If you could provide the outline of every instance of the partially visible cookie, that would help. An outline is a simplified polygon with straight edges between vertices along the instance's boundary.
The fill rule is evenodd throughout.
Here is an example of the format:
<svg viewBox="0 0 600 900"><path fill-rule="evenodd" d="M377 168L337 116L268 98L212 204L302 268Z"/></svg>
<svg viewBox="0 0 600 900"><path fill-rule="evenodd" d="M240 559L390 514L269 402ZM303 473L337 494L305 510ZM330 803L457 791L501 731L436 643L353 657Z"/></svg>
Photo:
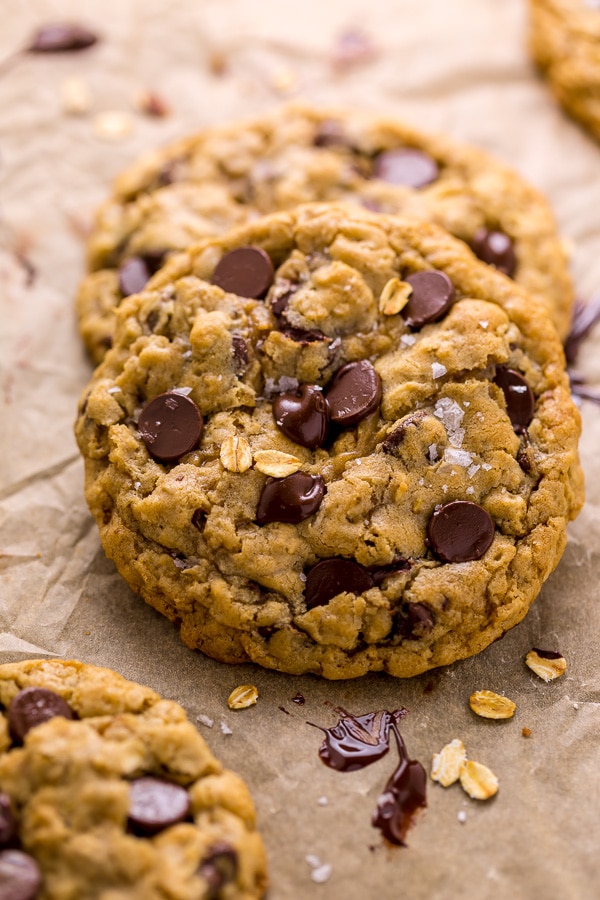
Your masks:
<svg viewBox="0 0 600 900"><path fill-rule="evenodd" d="M88 261L91 273L81 283L77 303L81 334L95 362L99 362L112 342L114 311L124 296L139 291L169 252L186 249L192 242L253 220L259 215L313 201L349 201L372 210L414 216L439 223L472 246L479 257L505 271L536 296L549 311L562 337L568 333L573 295L565 251L557 234L555 220L545 199L510 168L479 149L458 144L447 137L426 134L397 121L354 111L324 111L296 105L257 120L213 127L154 152L137 161L116 180L112 197L99 210L89 245Z"/></svg>
<svg viewBox="0 0 600 900"><path fill-rule="evenodd" d="M477 260L464 244L432 225L323 203L273 215L201 244L178 256L119 308L115 343L82 396L76 431L86 470L86 496L106 552L133 589L179 626L185 643L225 662L252 661L291 673L315 672L329 678L355 677L373 669L407 677L478 652L521 619L563 553L567 524L582 504L583 488L577 452L580 417L570 397L561 344L545 311L508 278Z"/></svg>
<svg viewBox="0 0 600 900"><path fill-rule="evenodd" d="M571 115L582 123L596 138L600 140L600 2L596 0L529 0L529 44L532 55L548 82L556 98Z"/></svg>
<svg viewBox="0 0 600 900"><path fill-rule="evenodd" d="M254 807L242 779L221 767L179 705L159 697L153 690L127 680L110 670L74 661L34 660L0 666L0 897L23 900L142 900L216 900L222 898L253 900L263 896L266 882L264 848L255 828Z"/></svg>

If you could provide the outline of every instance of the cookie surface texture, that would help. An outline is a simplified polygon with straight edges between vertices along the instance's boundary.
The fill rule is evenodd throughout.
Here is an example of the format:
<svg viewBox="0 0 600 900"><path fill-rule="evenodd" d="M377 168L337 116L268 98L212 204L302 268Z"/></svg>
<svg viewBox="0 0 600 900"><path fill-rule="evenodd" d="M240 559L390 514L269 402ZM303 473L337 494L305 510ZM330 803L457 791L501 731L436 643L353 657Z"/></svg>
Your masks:
<svg viewBox="0 0 600 900"><path fill-rule="evenodd" d="M584 125L596 139L600 141L600 4L595 0L529 0L529 45L532 56L548 82L555 96L570 115Z"/></svg>
<svg viewBox="0 0 600 900"><path fill-rule="evenodd" d="M82 396L76 434L86 467L86 495L106 552L133 589L179 626L185 643L225 662L252 661L291 673L315 672L329 678L355 677L374 669L406 677L476 653L521 619L563 553L567 522L581 506L583 491L577 452L580 417L570 398L562 351L555 329L541 307L509 279L477 260L465 245L436 226L319 203L271 216L200 244L170 261L141 292L120 305L115 343ZM273 265L272 281L263 299L231 294L211 282L215 271L225 270L241 246L266 252ZM193 419L195 446L174 461L170 448L188 438L187 421ZM141 429L160 396L171 412Z"/></svg>
<svg viewBox="0 0 600 900"><path fill-rule="evenodd" d="M163 900L168 897L201 900L230 897L252 900L263 896L266 882L264 848L256 829L253 803L241 778L221 766L178 704L161 698L154 692L107 669L72 661L32 660L0 666L0 896L33 900Z"/></svg>
<svg viewBox="0 0 600 900"><path fill-rule="evenodd" d="M139 291L169 253L186 249L191 243L255 219L259 215L290 208L301 203L344 200L375 211L413 216L438 223L473 247L479 257L515 278L546 306L563 339L569 330L573 293L564 246L557 235L555 219L545 199L511 169L477 148L457 144L446 137L424 134L396 121L361 113L321 111L297 105L258 120L210 128L139 159L116 180L112 197L99 209L87 252L90 274L82 281L76 302L82 337L95 363L100 361L113 339L114 311L125 296Z"/></svg>

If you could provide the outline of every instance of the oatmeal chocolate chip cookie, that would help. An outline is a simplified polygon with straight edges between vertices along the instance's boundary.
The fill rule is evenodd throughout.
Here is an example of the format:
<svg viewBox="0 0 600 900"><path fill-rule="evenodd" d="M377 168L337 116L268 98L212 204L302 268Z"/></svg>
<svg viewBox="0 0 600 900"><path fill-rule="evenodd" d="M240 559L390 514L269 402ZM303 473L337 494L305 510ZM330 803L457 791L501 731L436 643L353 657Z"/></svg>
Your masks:
<svg viewBox="0 0 600 900"><path fill-rule="evenodd" d="M81 283L77 303L81 334L95 362L99 362L112 342L115 309L125 296L140 291L168 253L186 249L189 244L269 213L313 201L349 201L379 212L409 215L437 222L471 245L480 258L508 274L539 298L549 311L563 338L568 333L573 293L565 254L547 201L512 170L479 149L453 143L448 137L427 135L396 121L357 112L324 112L301 106L293 106L258 120L211 128L142 158L116 180L113 195L99 211L89 245L89 274Z"/></svg>
<svg viewBox="0 0 600 900"><path fill-rule="evenodd" d="M508 278L478 261L467 247L434 225L318 203L276 214L203 243L172 259L143 290L120 304L114 345L82 396L76 432L86 469L86 494L106 551L135 592L178 625L185 643L225 662L252 661L291 673L315 672L329 678L354 677L375 669L406 677L478 652L521 619L559 559L566 543L566 525L581 506L583 489L577 453L579 414L571 401L560 342L545 311Z"/></svg>
<svg viewBox="0 0 600 900"><path fill-rule="evenodd" d="M600 140L600 2L596 0L529 0L529 43L531 54L548 82L556 98L571 115L582 123L596 138Z"/></svg>
<svg viewBox="0 0 600 900"><path fill-rule="evenodd" d="M178 704L161 698L152 690L127 680L110 670L73 661L35 660L0 666L0 897L24 900L127 900L163 900L168 897L213 900L223 897L250 900L262 897L266 883L264 849L256 830L253 804L243 781L220 765Z"/></svg>

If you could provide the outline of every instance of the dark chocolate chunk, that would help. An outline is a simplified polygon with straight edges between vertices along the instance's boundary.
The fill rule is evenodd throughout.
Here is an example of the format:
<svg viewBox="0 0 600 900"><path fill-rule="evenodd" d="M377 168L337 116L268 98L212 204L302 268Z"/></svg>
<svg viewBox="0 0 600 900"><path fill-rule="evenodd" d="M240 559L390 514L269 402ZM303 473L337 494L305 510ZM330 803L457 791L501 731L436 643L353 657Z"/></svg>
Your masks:
<svg viewBox="0 0 600 900"><path fill-rule="evenodd" d="M257 509L256 520L260 526L272 522L280 522L296 524L309 517L317 511L322 501L325 491L325 482L321 476L298 471L284 478L272 479L267 480L261 493Z"/></svg>
<svg viewBox="0 0 600 900"><path fill-rule="evenodd" d="M537 648L532 648L533 652L535 653L540 657L546 659L562 659L563 657L562 653L558 651L549 650L545 650Z"/></svg>
<svg viewBox="0 0 600 900"><path fill-rule="evenodd" d="M326 393L326 400L329 417L334 423L343 427L352 427L378 408L381 400L381 379L371 363L367 359L347 364L337 371Z"/></svg>
<svg viewBox="0 0 600 900"><path fill-rule="evenodd" d="M367 568L352 560L341 558L329 558L318 561L307 573L304 595L306 605L308 609L318 606L327 604L333 597L342 592L361 594L374 586L374 580Z"/></svg>
<svg viewBox="0 0 600 900"><path fill-rule="evenodd" d="M5 849L0 852L0 899L5 900L34 900L42 886L42 877L40 869L36 861L28 854L16 849Z"/></svg>
<svg viewBox="0 0 600 900"><path fill-rule="evenodd" d="M318 752L321 759L328 766L339 771L352 772L366 767L379 759L389 751L389 732L394 723L407 714L405 709L391 712L383 710L359 716L345 715L336 726L324 730L325 738Z"/></svg>
<svg viewBox="0 0 600 900"><path fill-rule="evenodd" d="M297 391L283 392L273 399L273 413L277 426L290 438L297 443L310 449L320 447L324 443L327 432L327 412L325 398L320 388L315 385L302 384Z"/></svg>
<svg viewBox="0 0 600 900"><path fill-rule="evenodd" d="M516 431L522 431L526 429L533 417L535 406L535 399L532 391L527 381L518 371L502 366L497 366L494 381L503 391L505 397L508 415Z"/></svg>
<svg viewBox="0 0 600 900"><path fill-rule="evenodd" d="M452 282L444 272L435 269L416 273L406 277L405 281L412 286L412 293L407 303L402 310L402 316L411 327L419 328L428 323L435 322L445 315L453 301L455 292Z"/></svg>
<svg viewBox="0 0 600 900"><path fill-rule="evenodd" d="M57 23L48 24L42 27L35 33L32 41L28 48L28 52L43 53L53 52L76 51L81 50L93 45L98 41L98 36L86 27L73 23Z"/></svg>
<svg viewBox="0 0 600 900"><path fill-rule="evenodd" d="M17 831L17 823L14 815L12 809L10 797L6 793L0 792L0 847L6 847L13 839L16 835Z"/></svg>
<svg viewBox="0 0 600 900"><path fill-rule="evenodd" d="M150 278L151 273L147 263L141 256L133 256L124 260L119 267L119 290L124 297L141 292L144 288Z"/></svg>
<svg viewBox="0 0 600 900"><path fill-rule="evenodd" d="M29 730L57 716L69 719L74 719L73 711L62 697L53 691L39 687L27 687L17 693L8 706L7 714L11 735L15 741L22 742Z"/></svg>
<svg viewBox="0 0 600 900"><path fill-rule="evenodd" d="M464 562L480 559L489 548L493 541L495 530L492 519L482 507L472 502L457 500L441 506L433 514L428 525L428 538L434 552L443 562Z"/></svg>
<svg viewBox="0 0 600 900"><path fill-rule="evenodd" d="M198 872L206 881L208 885L207 900L212 900L218 897L222 888L236 879L238 868L238 857L235 849L224 841L219 841L212 845L200 864Z"/></svg>
<svg viewBox="0 0 600 900"><path fill-rule="evenodd" d="M198 446L203 430L203 420L200 411L192 399L173 390L157 396L147 403L140 414L138 425L139 432L151 456L161 462L174 462Z"/></svg>
<svg viewBox="0 0 600 900"><path fill-rule="evenodd" d="M212 279L212 283L222 288L224 291L248 298L256 299L264 297L273 281L274 273L273 264L267 252L260 247L252 246L235 248L224 255L215 268Z"/></svg>
<svg viewBox="0 0 600 900"><path fill-rule="evenodd" d="M188 817L190 810L190 800L187 790L178 784L149 776L144 776L131 782L130 793L129 825L134 832L141 835L153 835L172 825L182 821Z"/></svg>
<svg viewBox="0 0 600 900"><path fill-rule="evenodd" d="M489 229L482 227L476 231L471 241L473 251L479 259L493 266L506 275L512 276L516 268L516 257L512 240L508 235L501 231Z"/></svg>
<svg viewBox="0 0 600 900"><path fill-rule="evenodd" d="M418 639L430 633L435 623L435 616L432 610L424 604L417 602L415 603L404 603L394 619L394 631L404 639Z"/></svg>
<svg viewBox="0 0 600 900"><path fill-rule="evenodd" d="M439 169L437 164L431 156L419 150L411 148L402 148L382 152L374 159L373 172L374 176L392 184L407 186L413 188L421 188L436 180L439 174Z"/></svg>

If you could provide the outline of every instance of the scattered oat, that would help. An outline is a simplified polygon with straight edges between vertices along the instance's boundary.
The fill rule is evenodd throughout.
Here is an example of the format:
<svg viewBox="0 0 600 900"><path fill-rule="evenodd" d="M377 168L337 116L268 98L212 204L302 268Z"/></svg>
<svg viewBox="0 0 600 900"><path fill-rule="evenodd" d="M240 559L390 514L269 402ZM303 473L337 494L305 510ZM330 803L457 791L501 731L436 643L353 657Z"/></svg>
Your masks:
<svg viewBox="0 0 600 900"><path fill-rule="evenodd" d="M532 733L531 729L527 727L523 727L522 730L522 737L527 738L531 737Z"/></svg>
<svg viewBox="0 0 600 900"><path fill-rule="evenodd" d="M240 685L233 690L229 696L227 702L230 709L235 710L244 709L256 704L259 695L257 688L253 685Z"/></svg>
<svg viewBox="0 0 600 900"><path fill-rule="evenodd" d="M97 136L104 139L113 140L119 140L129 135L133 129L133 125L131 117L128 113L121 111L106 111L95 116L93 122L94 131Z"/></svg>
<svg viewBox="0 0 600 900"><path fill-rule="evenodd" d="M433 756L431 775L432 780L439 782L442 786L446 787L454 783L459 779L461 768L466 759L466 751L463 742L459 739L453 739L449 744L445 745L439 753Z"/></svg>
<svg viewBox="0 0 600 900"><path fill-rule="evenodd" d="M61 85L60 89L61 101L64 112L70 115L84 115L89 112L92 106L92 95L91 90L87 82L80 78L76 77L66 78Z"/></svg>
<svg viewBox="0 0 600 900"><path fill-rule="evenodd" d="M148 116L156 118L162 118L170 114L171 110L167 103L160 95L153 91L143 90L138 93L134 99L134 105L139 111Z"/></svg>
<svg viewBox="0 0 600 900"><path fill-rule="evenodd" d="M525 660L526 665L537 675L546 682L551 681L561 676L565 673L567 666L566 661L560 652L556 651L547 651L534 648L527 653Z"/></svg>
<svg viewBox="0 0 600 900"><path fill-rule="evenodd" d="M481 717L492 719L508 719L512 717L516 709L516 704L508 698L487 690L473 692L469 699L469 704L472 711Z"/></svg>
<svg viewBox="0 0 600 900"><path fill-rule="evenodd" d="M398 314L406 305L412 293L413 289L410 284L395 277L389 280L385 285L379 299L379 311L384 315L392 316Z"/></svg>
<svg viewBox="0 0 600 900"><path fill-rule="evenodd" d="M234 473L241 473L246 471L252 466L252 452L249 444L244 437L237 435L230 435L223 441L220 452L220 460L225 469Z"/></svg>
<svg viewBox="0 0 600 900"><path fill-rule="evenodd" d="M282 451L272 450L263 450L254 452L254 460L256 469L262 473L274 477L283 477L292 474L300 469L302 465L302 461L295 457Z"/></svg>
<svg viewBox="0 0 600 900"><path fill-rule="evenodd" d="M220 726L221 730L224 735L231 735L233 732L229 727L224 721L221 721Z"/></svg>
<svg viewBox="0 0 600 900"><path fill-rule="evenodd" d="M488 799L497 793L499 785L498 779L491 770L484 765L480 763L472 761L465 761L461 767L460 778L461 785L468 795L473 799Z"/></svg>
<svg viewBox="0 0 600 900"><path fill-rule="evenodd" d="M203 714L199 714L197 717L197 721L201 724L209 728L212 728L214 724L214 720L207 716Z"/></svg>

